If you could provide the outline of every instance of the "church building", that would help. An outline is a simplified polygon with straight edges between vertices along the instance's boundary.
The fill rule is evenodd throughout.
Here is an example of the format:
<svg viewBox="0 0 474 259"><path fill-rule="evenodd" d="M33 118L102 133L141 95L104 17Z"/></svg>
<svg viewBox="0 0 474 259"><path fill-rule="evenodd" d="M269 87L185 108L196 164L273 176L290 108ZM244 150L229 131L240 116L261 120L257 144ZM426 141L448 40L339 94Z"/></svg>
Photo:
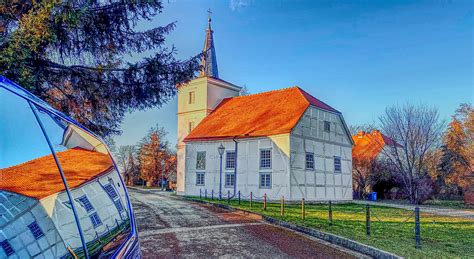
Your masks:
<svg viewBox="0 0 474 259"><path fill-rule="evenodd" d="M213 192L215 197L231 195L235 195L240 191L242 198L251 194L260 197L266 194L269 199L279 199L282 195L287 200L299 200L304 197L307 201L326 200L352 200L352 138L340 112L298 87L293 87L239 97L241 88L219 78L217 62L213 39L213 32L209 18L204 47L205 54L202 59L203 68L198 78L181 87L178 94L178 146L177 191L179 195L198 195L205 192L209 194Z"/></svg>

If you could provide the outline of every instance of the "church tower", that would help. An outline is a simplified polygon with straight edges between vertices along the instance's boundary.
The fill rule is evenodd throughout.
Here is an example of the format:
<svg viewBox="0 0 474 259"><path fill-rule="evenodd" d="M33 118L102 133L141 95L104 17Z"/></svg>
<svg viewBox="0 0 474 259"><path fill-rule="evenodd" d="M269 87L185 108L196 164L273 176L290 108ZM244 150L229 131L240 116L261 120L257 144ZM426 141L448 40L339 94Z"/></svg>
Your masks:
<svg viewBox="0 0 474 259"><path fill-rule="evenodd" d="M219 78L218 71L216 54L214 45L213 32L211 25L211 18L209 15L203 52L204 54L201 60L202 69L200 73L199 77L180 87L178 94L178 102L177 119L178 117L177 134L177 190L178 194L183 194L185 190L185 145L183 140L206 116L212 112L221 101L225 98L238 96L241 88L225 81Z"/></svg>

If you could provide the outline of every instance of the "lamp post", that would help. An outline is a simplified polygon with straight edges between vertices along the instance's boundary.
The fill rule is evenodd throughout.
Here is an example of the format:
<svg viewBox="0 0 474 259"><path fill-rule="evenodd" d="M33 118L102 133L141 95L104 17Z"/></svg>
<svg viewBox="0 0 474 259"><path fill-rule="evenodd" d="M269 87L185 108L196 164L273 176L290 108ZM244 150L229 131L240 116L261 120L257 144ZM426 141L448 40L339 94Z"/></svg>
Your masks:
<svg viewBox="0 0 474 259"><path fill-rule="evenodd" d="M219 187L219 198L221 201L222 197L222 157L224 153L225 149L225 147L223 147L222 142L218 148L218 152L220 156L220 173L219 178L220 176Z"/></svg>

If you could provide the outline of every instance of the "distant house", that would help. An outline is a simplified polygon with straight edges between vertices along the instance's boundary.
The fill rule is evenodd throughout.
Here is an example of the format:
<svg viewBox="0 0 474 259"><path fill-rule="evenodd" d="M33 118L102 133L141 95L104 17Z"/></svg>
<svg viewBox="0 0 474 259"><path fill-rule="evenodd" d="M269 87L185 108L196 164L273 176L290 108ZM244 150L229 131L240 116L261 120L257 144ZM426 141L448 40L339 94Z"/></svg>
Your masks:
<svg viewBox="0 0 474 259"><path fill-rule="evenodd" d="M370 132L361 131L354 135L352 137L354 144L352 151L352 158L353 164L355 171L359 170L373 170L372 166L374 161L381 160L385 158L385 153L391 148L395 147L396 142L387 136L378 131L379 130L374 130ZM354 190L360 190L360 188L364 189L364 188L357 185L361 182L357 180L361 177L357 175L353 175L354 183ZM369 185L365 187L365 191L367 193L374 191L373 186ZM359 173L366 174L369 172L356 172Z"/></svg>
<svg viewBox="0 0 474 259"><path fill-rule="evenodd" d="M359 131L356 135L352 136L353 142L354 140L354 145L352 149L352 153L353 159L366 160L366 159L370 160L378 157L383 156L383 150L392 147L396 144L392 139L377 130L373 130L372 132Z"/></svg>

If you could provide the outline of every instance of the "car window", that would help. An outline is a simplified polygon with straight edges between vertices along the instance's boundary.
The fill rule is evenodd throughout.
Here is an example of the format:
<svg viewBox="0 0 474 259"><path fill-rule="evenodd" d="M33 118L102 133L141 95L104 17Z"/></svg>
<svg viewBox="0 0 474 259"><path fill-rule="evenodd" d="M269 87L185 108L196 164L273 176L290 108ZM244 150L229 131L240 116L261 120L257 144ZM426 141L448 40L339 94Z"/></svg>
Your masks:
<svg viewBox="0 0 474 259"><path fill-rule="evenodd" d="M73 212L70 208L71 201L65 193L66 188L48 142L43 134L39 123L28 101L8 90L0 87L0 245L0 258L15 256L19 258L31 258L41 255L48 257L74 257L74 254L84 254L79 230L77 226Z"/></svg>
<svg viewBox="0 0 474 259"><path fill-rule="evenodd" d="M128 202L120 176L104 143L100 140L80 127L44 110L40 107L34 107L44 127L58 158L60 166L65 176L73 200L76 206L80 224L87 244L88 252L91 257L111 255L123 242L130 232L131 226ZM74 238L73 234L62 237L67 240Z"/></svg>

